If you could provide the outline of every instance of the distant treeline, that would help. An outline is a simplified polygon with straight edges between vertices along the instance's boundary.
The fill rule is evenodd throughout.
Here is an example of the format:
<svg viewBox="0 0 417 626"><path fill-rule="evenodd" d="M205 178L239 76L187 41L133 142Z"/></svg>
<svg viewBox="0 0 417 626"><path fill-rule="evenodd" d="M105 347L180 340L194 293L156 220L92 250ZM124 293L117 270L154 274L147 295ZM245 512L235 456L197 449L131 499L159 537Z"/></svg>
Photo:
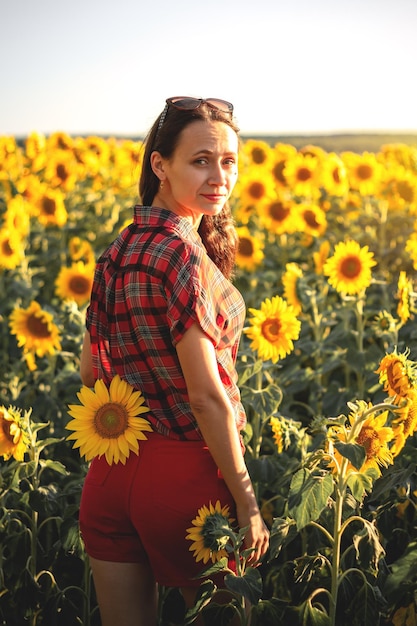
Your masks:
<svg viewBox="0 0 417 626"><path fill-rule="evenodd" d="M351 151L356 153L369 152L378 152L382 145L400 143L417 147L417 133L388 133L356 133L316 135L258 135L254 136L244 135L241 139L260 139L274 145L278 142L294 145L298 149L308 145L313 145L318 146L329 152L334 152Z"/></svg>
<svg viewBox="0 0 417 626"><path fill-rule="evenodd" d="M273 146L278 142L293 145L298 149L308 145L318 146L329 152L334 152L351 151L356 153L369 152L378 152L382 145L400 143L417 147L417 133L397 133L393 132L379 133L359 133L331 134L319 134L269 135L255 134L251 135L245 134L241 135L243 141L250 139L254 139L263 140ZM121 140L130 139L134 141L140 141L145 138L142 136L122 136L91 133L91 135L98 136L107 139L111 136ZM16 142L23 147L26 137L16 137ZM78 136L85 137L90 135L82 133Z"/></svg>

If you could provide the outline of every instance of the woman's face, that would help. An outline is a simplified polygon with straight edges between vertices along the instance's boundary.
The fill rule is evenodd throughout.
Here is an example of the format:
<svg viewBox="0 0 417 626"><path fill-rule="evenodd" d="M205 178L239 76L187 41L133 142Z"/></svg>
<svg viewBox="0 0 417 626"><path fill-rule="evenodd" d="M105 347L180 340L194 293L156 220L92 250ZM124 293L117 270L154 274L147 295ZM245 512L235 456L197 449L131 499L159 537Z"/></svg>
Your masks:
<svg viewBox="0 0 417 626"><path fill-rule="evenodd" d="M191 219L197 226L203 215L215 215L219 213L230 196L235 185L238 171L238 137L234 130L224 122L216 121L194 121L182 131L175 152L169 160L159 156L159 177L163 183L163 189L158 193L154 203L158 206L163 203L164 207Z"/></svg>

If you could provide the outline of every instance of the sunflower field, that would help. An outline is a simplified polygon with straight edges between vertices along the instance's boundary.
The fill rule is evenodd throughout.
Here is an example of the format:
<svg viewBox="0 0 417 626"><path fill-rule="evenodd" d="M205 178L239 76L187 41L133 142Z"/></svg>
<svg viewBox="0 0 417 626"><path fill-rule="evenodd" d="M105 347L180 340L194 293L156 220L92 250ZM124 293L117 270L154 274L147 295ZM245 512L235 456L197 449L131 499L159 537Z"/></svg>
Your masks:
<svg viewBox="0 0 417 626"><path fill-rule="evenodd" d="M222 502L206 502L183 531L205 577L193 609L185 610L175 590L160 589L160 625L192 623L201 612L205 624L226 625L231 622L256 626L413 626L417 625L417 331L416 327L417 215L417 147L403 144L384 144L378 152L330 152L312 144L298 149L289 144L247 138L241 143L240 174L232 204L240 241L234 281L246 300L247 318L237 362L241 395L249 419L244 435L247 463L271 538L268 556L258 568L247 566L248 551L243 548L243 531L236 530ZM79 497L89 461L88 447L78 450L77 429L70 422L80 401L88 404L92 391L80 385L79 360L95 260L117 233L130 222L137 193L142 147L141 141L69 136L58 131L48 137L35 133L18 142L14 137L0 137L0 624L11 626L100 626L100 619L88 562L78 528ZM216 588L209 575L222 570L231 596L226 606L210 602ZM236 556L237 572L227 570L227 554ZM96 394L108 401L112 393L97 386ZM135 399L139 414L143 412L142 399Z"/></svg>

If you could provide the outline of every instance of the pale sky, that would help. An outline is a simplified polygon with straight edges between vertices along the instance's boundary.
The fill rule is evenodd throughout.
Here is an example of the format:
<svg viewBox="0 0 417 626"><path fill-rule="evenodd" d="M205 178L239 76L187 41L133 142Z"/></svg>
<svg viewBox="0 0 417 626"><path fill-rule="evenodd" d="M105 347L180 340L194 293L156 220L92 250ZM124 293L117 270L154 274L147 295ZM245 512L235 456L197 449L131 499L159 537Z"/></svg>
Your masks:
<svg viewBox="0 0 417 626"><path fill-rule="evenodd" d="M246 135L388 130L397 131L417 130L417 0L68 0L0 0L0 135L24 136L32 131L137 136L147 132L169 96L219 97L233 102L241 131Z"/></svg>

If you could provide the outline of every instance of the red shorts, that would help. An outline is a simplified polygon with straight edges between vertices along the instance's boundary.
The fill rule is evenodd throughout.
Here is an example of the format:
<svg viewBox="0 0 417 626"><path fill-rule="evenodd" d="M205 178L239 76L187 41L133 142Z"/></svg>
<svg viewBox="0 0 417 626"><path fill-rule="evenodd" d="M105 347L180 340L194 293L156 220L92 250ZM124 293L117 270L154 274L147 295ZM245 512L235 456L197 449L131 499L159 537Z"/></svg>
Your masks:
<svg viewBox="0 0 417 626"><path fill-rule="evenodd" d="M202 579L193 580L206 566L202 561L196 562L190 547L192 542L186 538L187 529L191 527L200 507L219 500L222 506L229 505L231 517L236 518L236 510L232 496L219 472L207 447L203 441L182 441L172 440L151 432L146 441L141 441L139 457L132 452L124 465L120 463L108 465L104 457L94 459L88 472L83 489L80 510L80 527L87 554L96 559L117 562L149 562L159 584L170 587L187 587L201 585Z"/></svg>

